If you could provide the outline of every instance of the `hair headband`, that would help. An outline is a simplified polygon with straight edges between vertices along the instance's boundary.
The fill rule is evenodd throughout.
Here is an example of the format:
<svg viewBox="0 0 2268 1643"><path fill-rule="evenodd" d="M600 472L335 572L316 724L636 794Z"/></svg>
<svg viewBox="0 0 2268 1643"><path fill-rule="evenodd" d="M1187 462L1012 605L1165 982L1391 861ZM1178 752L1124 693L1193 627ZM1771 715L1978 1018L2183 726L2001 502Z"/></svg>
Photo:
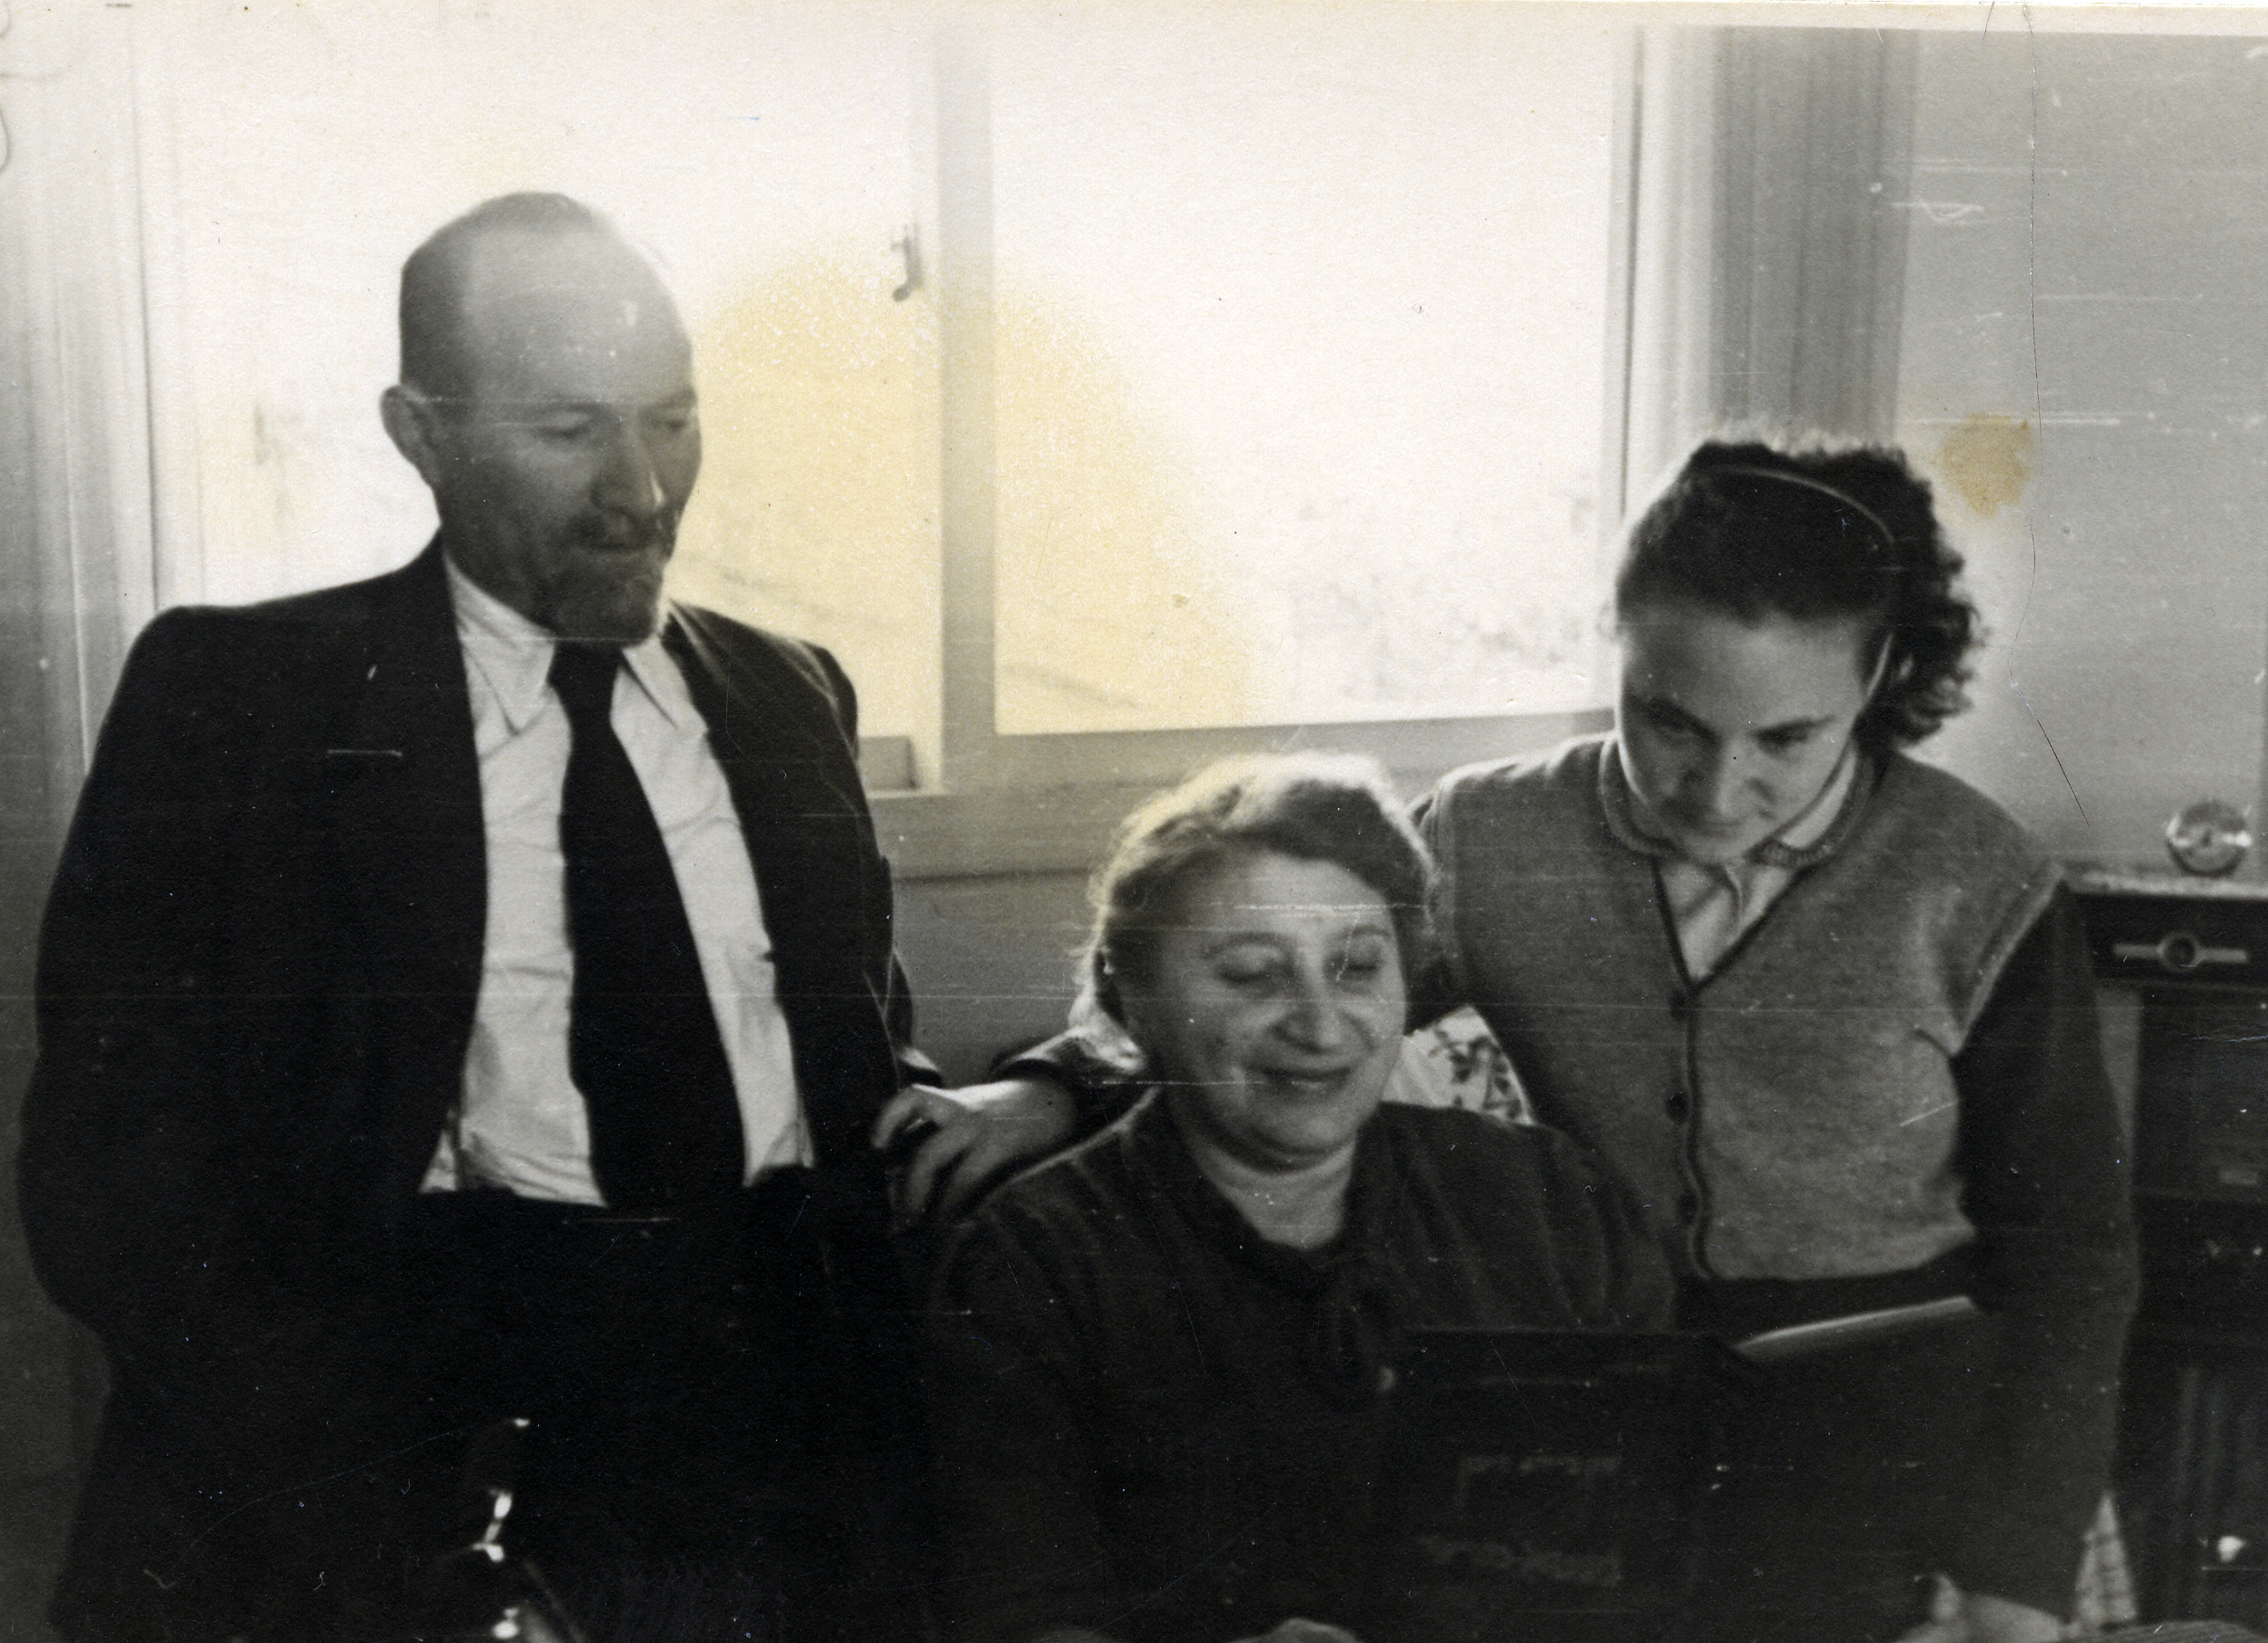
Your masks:
<svg viewBox="0 0 2268 1643"><path fill-rule="evenodd" d="M1750 466L1729 466L1707 468L1703 476L1733 476L1752 477L1804 488L1831 499L1840 507L1856 515L1873 526L1885 547L1893 550L1894 558L1895 538L1883 520L1875 513L1843 491L1820 480L1789 471Z"/></svg>

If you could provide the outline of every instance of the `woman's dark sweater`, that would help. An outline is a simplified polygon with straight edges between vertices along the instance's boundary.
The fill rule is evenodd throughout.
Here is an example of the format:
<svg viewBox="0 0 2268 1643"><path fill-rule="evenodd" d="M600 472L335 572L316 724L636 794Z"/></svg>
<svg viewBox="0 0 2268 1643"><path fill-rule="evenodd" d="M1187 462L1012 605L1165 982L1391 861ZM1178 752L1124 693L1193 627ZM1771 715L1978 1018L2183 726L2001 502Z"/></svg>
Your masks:
<svg viewBox="0 0 2268 1643"><path fill-rule="evenodd" d="M934 1399L949 1569L947 1605L964 1638L1015 1643L1056 1627L1084 1628L1132 1643L1206 1643L1256 1635L1294 1616L1347 1626L1357 1623L1376 1454L1383 1436L1382 1373L1396 1328L1424 1326L1608 1329L1664 1327L1672 1309L1669 1270L1619 1187L1566 1137L1453 1110L1382 1107L1360 1138L1343 1234L1310 1253L1264 1242L1198 1171L1160 1097L1153 1094L1112 1127L998 1193L957 1239L943 1265L932 1326Z"/></svg>

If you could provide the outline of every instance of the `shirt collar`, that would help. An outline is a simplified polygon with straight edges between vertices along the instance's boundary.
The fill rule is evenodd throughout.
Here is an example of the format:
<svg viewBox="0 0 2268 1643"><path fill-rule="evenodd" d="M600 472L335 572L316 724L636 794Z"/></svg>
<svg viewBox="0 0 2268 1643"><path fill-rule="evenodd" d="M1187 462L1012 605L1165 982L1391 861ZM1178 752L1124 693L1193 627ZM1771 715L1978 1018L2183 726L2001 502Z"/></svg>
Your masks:
<svg viewBox="0 0 2268 1643"><path fill-rule="evenodd" d="M512 734L517 735L544 709L548 699L547 676L557 639L551 633L475 583L444 555L458 636L470 666L479 672ZM623 652L625 667L634 680L674 728L684 729L691 705L657 633Z"/></svg>
<svg viewBox="0 0 2268 1643"><path fill-rule="evenodd" d="M1814 866L1833 855L1853 830L1875 783L1877 769L1852 742L1819 794L1800 814L1745 853L1743 861L1793 870ZM1620 741L1612 737L1600 761L1599 798L1609 830L1626 847L1649 857L1683 860L1672 844L1648 830L1624 765Z"/></svg>

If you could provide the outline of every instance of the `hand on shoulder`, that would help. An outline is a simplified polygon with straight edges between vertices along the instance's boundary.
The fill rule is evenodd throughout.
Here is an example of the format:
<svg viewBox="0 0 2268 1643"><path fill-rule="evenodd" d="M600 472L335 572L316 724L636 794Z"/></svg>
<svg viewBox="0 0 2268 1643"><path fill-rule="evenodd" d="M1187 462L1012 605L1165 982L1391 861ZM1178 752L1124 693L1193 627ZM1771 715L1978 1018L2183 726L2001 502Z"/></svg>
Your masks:
<svg viewBox="0 0 2268 1643"><path fill-rule="evenodd" d="M896 1207L905 1220L948 1222L973 1207L984 1190L1021 1166L1037 1161L1071 1141L1076 1127L1076 1107L1070 1092L1055 1081L1039 1077L1013 1077L952 1089L915 1084L900 1092L879 1114L870 1137L875 1147L902 1155L906 1160Z"/></svg>

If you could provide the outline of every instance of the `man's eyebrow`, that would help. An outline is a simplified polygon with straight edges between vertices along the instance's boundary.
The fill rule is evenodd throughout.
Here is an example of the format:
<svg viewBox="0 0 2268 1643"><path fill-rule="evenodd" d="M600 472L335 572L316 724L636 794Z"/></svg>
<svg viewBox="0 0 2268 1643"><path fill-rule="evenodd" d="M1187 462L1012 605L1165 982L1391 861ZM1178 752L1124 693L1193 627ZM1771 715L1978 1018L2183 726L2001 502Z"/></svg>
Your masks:
<svg viewBox="0 0 2268 1643"><path fill-rule="evenodd" d="M476 407L510 411L535 411L566 409L604 409L600 401L565 397L551 398L516 398L478 394L424 395L428 403L455 407Z"/></svg>
<svg viewBox="0 0 2268 1643"><path fill-rule="evenodd" d="M504 414L525 416L575 414L611 414L624 407L610 400L574 396L513 398L473 396L427 396L436 403L454 406L475 406ZM630 407L634 412L688 407L697 405L697 391L689 388Z"/></svg>

